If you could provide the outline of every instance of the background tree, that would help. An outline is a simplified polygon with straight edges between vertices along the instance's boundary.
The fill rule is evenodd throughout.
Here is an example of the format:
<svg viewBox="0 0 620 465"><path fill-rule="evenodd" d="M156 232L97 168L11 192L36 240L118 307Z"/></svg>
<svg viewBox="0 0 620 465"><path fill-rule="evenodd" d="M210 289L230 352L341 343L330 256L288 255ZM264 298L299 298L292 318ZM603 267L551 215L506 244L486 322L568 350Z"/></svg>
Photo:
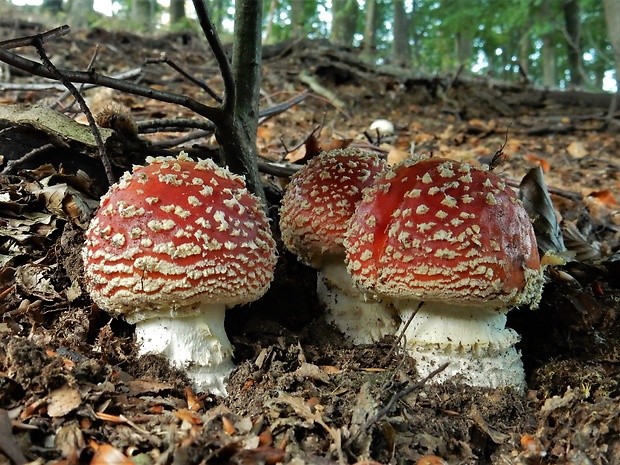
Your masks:
<svg viewBox="0 0 620 465"><path fill-rule="evenodd" d="M603 2L607 27L607 33L612 46L615 59L615 74L617 83L616 86L616 91L620 93L620 85L618 85L618 80L620 77L620 29L618 26L620 23L620 3L616 0L603 0Z"/></svg>
<svg viewBox="0 0 620 465"><path fill-rule="evenodd" d="M377 25L378 20L377 9L377 0L367 0L365 6L366 11L365 16L363 47L363 51L366 57L371 59L375 54L376 43Z"/></svg>
<svg viewBox="0 0 620 465"><path fill-rule="evenodd" d="M359 8L357 0L332 0L332 25L330 39L335 44L348 46L352 45L356 31L359 12Z"/></svg>
<svg viewBox="0 0 620 465"><path fill-rule="evenodd" d="M156 6L156 0L132 0L131 7L131 18L133 23L139 30L146 31L151 31L154 25L154 19Z"/></svg>
<svg viewBox="0 0 620 465"><path fill-rule="evenodd" d="M582 66L581 31L581 18L578 0L563 0L563 8L565 23L565 32L566 36L568 69L571 85L581 86L584 82Z"/></svg>
<svg viewBox="0 0 620 465"><path fill-rule="evenodd" d="M69 3L69 16L71 20L71 27L76 28L86 28L92 20L94 16L94 0L71 0Z"/></svg>
<svg viewBox="0 0 620 465"><path fill-rule="evenodd" d="M393 33L393 60L395 65L402 66L408 66L410 63L411 54L410 37L410 28L409 17L405 9L405 4L404 0L394 0L393 5L394 10Z"/></svg>
<svg viewBox="0 0 620 465"><path fill-rule="evenodd" d="M42 11L47 12L52 14L56 14L62 12L63 10L63 0L43 0L41 7Z"/></svg>
<svg viewBox="0 0 620 465"><path fill-rule="evenodd" d="M182 27L187 21L185 7L185 0L170 0L170 6L169 10L170 16L170 22L172 26Z"/></svg>

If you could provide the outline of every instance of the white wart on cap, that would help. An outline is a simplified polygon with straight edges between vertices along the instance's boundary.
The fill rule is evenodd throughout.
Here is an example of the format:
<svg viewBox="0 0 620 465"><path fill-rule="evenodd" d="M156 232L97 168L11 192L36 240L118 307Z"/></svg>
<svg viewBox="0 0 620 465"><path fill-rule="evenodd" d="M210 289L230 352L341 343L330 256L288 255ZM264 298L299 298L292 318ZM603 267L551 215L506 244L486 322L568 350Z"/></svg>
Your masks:
<svg viewBox="0 0 620 465"><path fill-rule="evenodd" d="M178 158L149 158L147 166L134 168L133 173L126 173L102 199L101 205L87 230L83 256L87 286L94 302L113 313L124 315L128 322L137 324L136 333L141 344L141 353L156 352L164 354L175 365L187 370L199 389L225 394L224 379L232 367L231 356L232 348L223 328L225 307L256 300L266 292L272 279L276 259L275 246L264 211L258 199L247 190L242 179L208 160L194 161L182 153Z"/></svg>
<svg viewBox="0 0 620 465"><path fill-rule="evenodd" d="M325 317L355 343L369 343L395 331L398 323L394 311L371 299L366 299L352 285L344 263L345 251L343 241L351 218L362 197L363 189L369 187L377 175L386 169L386 163L376 155L352 148L321 152L292 177L285 193L280 211L280 228L284 245L303 262L319 270L317 293L327 310Z"/></svg>
<svg viewBox="0 0 620 465"><path fill-rule="evenodd" d="M405 161L384 174L366 191L353 219L346 240L348 269L356 286L374 295L389 299L400 309L404 322L421 300L426 302L406 332L409 352L418 360L418 369L425 375L445 360L452 364L438 380L458 374L470 385L513 385L524 388L523 368L513 344L519 339L514 331L505 329L505 311L519 305L536 306L541 296L544 281L532 225L520 202L499 176L489 171L446 159L431 158Z"/></svg>

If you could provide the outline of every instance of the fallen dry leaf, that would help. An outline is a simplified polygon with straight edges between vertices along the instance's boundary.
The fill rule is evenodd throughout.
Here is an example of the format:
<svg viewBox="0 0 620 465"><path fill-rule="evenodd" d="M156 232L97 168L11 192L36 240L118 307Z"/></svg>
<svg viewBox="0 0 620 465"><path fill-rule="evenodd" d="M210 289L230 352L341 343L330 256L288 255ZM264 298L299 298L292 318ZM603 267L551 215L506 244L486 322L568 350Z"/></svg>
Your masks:
<svg viewBox="0 0 620 465"><path fill-rule="evenodd" d="M78 408L82 401L82 398L78 389L69 386L65 384L61 388L51 391L47 398L48 405L47 408L47 412L50 417L61 417L66 415L77 408Z"/></svg>
<svg viewBox="0 0 620 465"><path fill-rule="evenodd" d="M588 151L585 147L584 143L579 141L574 141L569 144L566 150L569 155L574 158L582 158L587 155L588 155Z"/></svg>

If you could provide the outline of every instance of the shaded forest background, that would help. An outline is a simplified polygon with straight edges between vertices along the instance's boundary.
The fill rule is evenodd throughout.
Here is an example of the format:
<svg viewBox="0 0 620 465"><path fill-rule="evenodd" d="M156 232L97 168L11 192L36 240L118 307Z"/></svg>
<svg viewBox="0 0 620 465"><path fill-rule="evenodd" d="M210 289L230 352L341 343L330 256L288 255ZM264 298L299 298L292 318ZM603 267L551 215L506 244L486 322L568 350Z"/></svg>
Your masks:
<svg viewBox="0 0 620 465"><path fill-rule="evenodd" d="M620 30L608 26L620 23L620 2L612 0L396 0L268 0L263 2L263 39L265 44L305 38L328 39L334 44L359 48L368 62L410 67L425 73L477 73L512 82L526 82L549 87L581 89L591 91L615 91L618 59L613 50L620 50ZM44 0L40 6L15 7L6 1L0 1L1 8L18 8L24 17L30 15L38 20L43 17L65 22L74 28L96 27L147 32L173 30L200 30L190 3L183 0L172 0L166 8L155 0L113 0L106 14L95 11L95 6L100 9L104 3L91 0ZM231 40L235 0L208 0L208 5L214 23L224 42Z"/></svg>

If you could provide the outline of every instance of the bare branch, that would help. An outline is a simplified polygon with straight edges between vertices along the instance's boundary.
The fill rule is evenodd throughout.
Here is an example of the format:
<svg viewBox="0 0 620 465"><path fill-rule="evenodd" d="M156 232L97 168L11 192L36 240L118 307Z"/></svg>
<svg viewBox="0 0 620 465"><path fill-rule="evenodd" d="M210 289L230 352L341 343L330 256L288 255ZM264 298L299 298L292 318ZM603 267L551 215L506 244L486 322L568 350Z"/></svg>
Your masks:
<svg viewBox="0 0 620 465"><path fill-rule="evenodd" d="M75 83L88 83L106 87L160 101L180 105L216 123L222 120L222 109L211 107L201 103L189 97L144 86L113 78L94 72L83 72L59 69L57 74L68 81ZM0 60L8 64L31 74L55 80L59 80L57 76L41 64L0 48Z"/></svg>
<svg viewBox="0 0 620 465"><path fill-rule="evenodd" d="M155 64L162 63L166 64L172 68L176 71L182 76L202 89L206 92L217 102L221 104L223 101L222 97L215 92L207 83L193 76L186 71L178 65L172 60L165 56L154 59L147 59L144 64Z"/></svg>
<svg viewBox="0 0 620 465"><path fill-rule="evenodd" d="M70 32L70 28L68 25L64 25L39 34L1 41L0 42L0 49L4 49L6 50L19 47L34 45L37 40L44 44L46 39L51 39L63 36Z"/></svg>
<svg viewBox="0 0 620 465"><path fill-rule="evenodd" d="M200 24L204 34L216 59L221 72L224 85L224 99L222 108L226 111L232 112L236 101L236 89L231 64L225 52L221 42L209 15L206 4L204 0L193 0L193 4Z"/></svg>
<svg viewBox="0 0 620 465"><path fill-rule="evenodd" d="M37 36L33 41L33 45L36 49L45 67L55 78L61 81L72 95L86 117L90 128L98 148L100 158L104 168L109 184L112 185L116 180L113 173L111 164L107 155L105 147L98 127L84 99L75 86L60 73L47 56L43 47L43 42L41 38Z"/></svg>

